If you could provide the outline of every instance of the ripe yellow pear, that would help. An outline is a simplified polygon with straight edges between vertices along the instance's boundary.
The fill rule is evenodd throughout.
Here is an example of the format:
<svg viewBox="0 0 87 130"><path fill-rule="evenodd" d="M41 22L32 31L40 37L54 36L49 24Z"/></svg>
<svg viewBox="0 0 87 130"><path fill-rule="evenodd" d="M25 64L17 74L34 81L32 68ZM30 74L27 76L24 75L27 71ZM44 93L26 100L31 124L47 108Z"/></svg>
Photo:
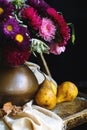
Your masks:
<svg viewBox="0 0 87 130"><path fill-rule="evenodd" d="M66 101L71 101L75 99L78 94L78 90L77 86L73 83L69 81L66 81L62 83L58 86L57 93L57 103L63 102Z"/></svg>
<svg viewBox="0 0 87 130"><path fill-rule="evenodd" d="M37 93L35 97L35 100L38 105L51 110L52 109L56 106L56 96L54 92L48 79L45 79L43 83L41 84L40 88Z"/></svg>

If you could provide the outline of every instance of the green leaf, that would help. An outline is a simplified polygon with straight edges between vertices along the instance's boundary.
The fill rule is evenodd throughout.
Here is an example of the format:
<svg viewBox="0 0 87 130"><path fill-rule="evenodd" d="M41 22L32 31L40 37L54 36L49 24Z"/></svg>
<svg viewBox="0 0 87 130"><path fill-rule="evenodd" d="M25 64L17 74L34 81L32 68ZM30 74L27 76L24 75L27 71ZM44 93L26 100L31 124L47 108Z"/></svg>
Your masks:
<svg viewBox="0 0 87 130"><path fill-rule="evenodd" d="M73 45L75 41L75 36L76 35L72 34L71 38L72 40Z"/></svg>
<svg viewBox="0 0 87 130"><path fill-rule="evenodd" d="M31 42L31 52L45 53L49 54L49 49L51 49L47 46L48 45L43 42L43 41L36 39L32 39Z"/></svg>
<svg viewBox="0 0 87 130"><path fill-rule="evenodd" d="M22 6L23 4L24 6L25 0L12 0L13 3L16 8L16 9L20 9Z"/></svg>
<svg viewBox="0 0 87 130"><path fill-rule="evenodd" d="M71 28L71 38L73 45L75 41L75 29L73 24L72 23L68 23L68 24Z"/></svg>

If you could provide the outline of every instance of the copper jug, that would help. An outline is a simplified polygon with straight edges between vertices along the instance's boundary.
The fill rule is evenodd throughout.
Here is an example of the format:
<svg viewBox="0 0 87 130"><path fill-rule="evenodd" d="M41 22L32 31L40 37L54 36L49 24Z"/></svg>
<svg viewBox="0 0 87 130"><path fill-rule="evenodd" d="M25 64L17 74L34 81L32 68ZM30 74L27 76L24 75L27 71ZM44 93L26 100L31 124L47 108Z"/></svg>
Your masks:
<svg viewBox="0 0 87 130"><path fill-rule="evenodd" d="M0 107L2 107L4 103L9 102L9 101L16 105L23 105L27 102L31 100L34 96L36 92L38 89L38 82L34 74L27 66L28 65L22 65L20 66L15 66L17 67L11 66L0 66Z"/></svg>

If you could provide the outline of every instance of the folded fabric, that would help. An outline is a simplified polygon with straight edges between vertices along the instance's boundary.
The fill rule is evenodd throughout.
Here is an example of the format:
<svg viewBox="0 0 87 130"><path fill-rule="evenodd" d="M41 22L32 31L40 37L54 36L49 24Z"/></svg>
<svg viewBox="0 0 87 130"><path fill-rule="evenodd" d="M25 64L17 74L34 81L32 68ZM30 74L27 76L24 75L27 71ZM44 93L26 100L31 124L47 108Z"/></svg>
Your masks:
<svg viewBox="0 0 87 130"><path fill-rule="evenodd" d="M64 130L64 124L62 119L57 115L53 112L51 112L51 111L41 107L32 104L33 101L31 101L29 102L23 106L23 111L18 113L15 115L8 115L4 116L3 121L4 119L5 124L9 127L8 128L4 128L7 126L1 127L0 125L0 130Z"/></svg>
<svg viewBox="0 0 87 130"><path fill-rule="evenodd" d="M0 130L12 130L8 128L8 127L2 119L0 119Z"/></svg>

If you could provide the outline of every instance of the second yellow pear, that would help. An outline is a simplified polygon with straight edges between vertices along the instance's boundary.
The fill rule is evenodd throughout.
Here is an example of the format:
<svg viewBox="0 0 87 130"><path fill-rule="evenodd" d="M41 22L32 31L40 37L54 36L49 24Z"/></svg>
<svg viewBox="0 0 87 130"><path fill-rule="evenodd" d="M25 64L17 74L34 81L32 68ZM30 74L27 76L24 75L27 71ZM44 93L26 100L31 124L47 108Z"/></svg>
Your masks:
<svg viewBox="0 0 87 130"><path fill-rule="evenodd" d="M78 93L78 88L77 87L74 83L69 81L66 81L62 83L58 86L57 93L57 103L60 103L66 101L72 101L73 100L77 97Z"/></svg>

